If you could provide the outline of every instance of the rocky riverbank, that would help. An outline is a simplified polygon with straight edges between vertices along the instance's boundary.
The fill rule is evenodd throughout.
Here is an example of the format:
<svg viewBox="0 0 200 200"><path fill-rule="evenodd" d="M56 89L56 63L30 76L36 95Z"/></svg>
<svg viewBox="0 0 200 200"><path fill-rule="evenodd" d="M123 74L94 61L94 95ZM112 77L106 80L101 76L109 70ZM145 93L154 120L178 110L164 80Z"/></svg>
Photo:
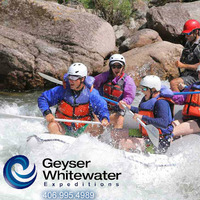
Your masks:
<svg viewBox="0 0 200 200"><path fill-rule="evenodd" d="M182 49L180 34L186 20L193 18L200 21L200 2L184 3L170 3L163 6L149 8L142 4L137 8L139 17L132 21L130 26L123 25L112 27L110 24L97 16L82 9L75 9L67 6L61 5L55 2L38 0L2 0L0 4L0 84L2 89L9 89L22 90L37 89L45 87L45 82L37 73L42 72L55 77L61 79L71 63L76 62L82 62L88 66L91 75L99 73L108 69L106 59L114 52L120 52L125 56L127 63L127 71L134 79L138 84L141 77L147 74L155 74L160 76L163 80L178 76L178 71L173 64L180 56Z"/></svg>

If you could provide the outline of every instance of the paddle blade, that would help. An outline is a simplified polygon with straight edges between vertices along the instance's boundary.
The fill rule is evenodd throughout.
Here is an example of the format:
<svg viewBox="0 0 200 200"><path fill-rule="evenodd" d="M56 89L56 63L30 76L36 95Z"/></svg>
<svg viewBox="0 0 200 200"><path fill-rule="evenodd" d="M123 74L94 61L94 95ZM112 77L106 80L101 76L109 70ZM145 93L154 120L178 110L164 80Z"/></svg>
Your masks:
<svg viewBox="0 0 200 200"><path fill-rule="evenodd" d="M50 76L40 72L38 72L39 75L45 79L60 85L63 85L63 82Z"/></svg>
<svg viewBox="0 0 200 200"><path fill-rule="evenodd" d="M150 124L149 125L145 125L147 126L145 127L148 134L149 138L150 139L154 146L158 148L159 144L159 132L157 128Z"/></svg>

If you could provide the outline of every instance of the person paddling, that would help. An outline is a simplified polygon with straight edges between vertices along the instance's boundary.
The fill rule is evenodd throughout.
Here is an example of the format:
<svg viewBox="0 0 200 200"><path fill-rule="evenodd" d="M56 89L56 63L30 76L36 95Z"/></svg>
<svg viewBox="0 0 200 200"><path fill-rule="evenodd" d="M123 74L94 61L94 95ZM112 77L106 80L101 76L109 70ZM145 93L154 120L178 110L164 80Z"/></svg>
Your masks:
<svg viewBox="0 0 200 200"><path fill-rule="evenodd" d="M99 91L101 95L107 98L115 101L118 102L122 100L128 104L130 105L133 101L135 97L136 91L136 87L133 79L124 72L126 64L124 56L120 54L115 54L110 57L109 62L109 71L107 71L96 76L95 75L94 89L95 87ZM110 116L111 124L113 124L115 128L122 128L123 126L125 111L119 108L119 106L115 104L108 102L108 107L110 112Z"/></svg>
<svg viewBox="0 0 200 200"><path fill-rule="evenodd" d="M197 20L191 19L185 23L182 33L185 37L187 41L183 50L180 60L176 61L175 65L178 69L179 67L180 77L178 78L173 79L170 83L171 89L174 91L180 91L179 86L179 84L184 84L188 86L197 81L198 81L198 76L196 72L197 67L200 63L200 24ZM181 69L184 69L182 73Z"/></svg>
<svg viewBox="0 0 200 200"><path fill-rule="evenodd" d="M51 89L42 93L42 94L38 99L38 105L41 111L46 118L48 125L48 129L50 133L59 134L64 134L68 135L77 136L84 132L90 132L94 136L98 135L103 131L102 127L108 126L109 122L109 113L106 102L99 94L99 92L91 87L90 79L87 75L87 68L84 64L80 63L74 63L69 67L68 72L65 76L65 87L61 86L58 86ZM100 131L97 130L100 130L94 126L96 125L91 125L80 123L59 123L55 121L55 118L50 109L50 107L58 104L56 111L55 116L59 118L68 119L85 120L83 121L97 120L101 121L102 126Z"/></svg>
<svg viewBox="0 0 200 200"><path fill-rule="evenodd" d="M165 86L161 86L161 81L159 77L152 75L148 75L142 79L140 83L141 89L144 95L138 107L131 106L121 100L119 103L120 108L123 109L123 104L130 110L134 113L133 119L135 120L138 118L146 124L151 124L158 128L160 136L159 141L159 148L152 147L154 148L149 151L157 153L164 153L170 145L170 140L171 142L173 128L172 124L173 118L173 113L174 103L171 99L173 92ZM128 151L133 150L139 149L143 151L148 151L149 147L152 145L148 137L147 131L140 125L140 131L142 134L142 138L134 137L130 137L130 130L119 130L121 136L116 139L119 141L119 147ZM113 137L115 137L115 132Z"/></svg>
<svg viewBox="0 0 200 200"><path fill-rule="evenodd" d="M186 135L190 134L199 133L200 131L200 94L191 94L187 95L177 95L173 97L174 102L177 104L181 105L185 104L184 105L182 113L183 118L178 120L176 120L173 122L174 128L173 133L175 138L182 135ZM199 80L198 82L194 83L188 87L185 88L184 91L199 91L200 93L200 64L197 69L198 76ZM181 89L183 89L183 87L184 86L180 85Z"/></svg>

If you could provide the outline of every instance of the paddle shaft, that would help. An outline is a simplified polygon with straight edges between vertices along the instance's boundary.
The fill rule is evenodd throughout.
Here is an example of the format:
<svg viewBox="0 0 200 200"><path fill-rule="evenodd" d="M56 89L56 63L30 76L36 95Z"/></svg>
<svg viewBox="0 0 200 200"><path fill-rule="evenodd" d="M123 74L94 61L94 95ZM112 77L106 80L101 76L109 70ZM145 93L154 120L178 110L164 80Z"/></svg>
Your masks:
<svg viewBox="0 0 200 200"><path fill-rule="evenodd" d="M137 121L146 129L146 124L143 122L138 118L137 117ZM134 114L130 109L129 112L133 117L134 115Z"/></svg>
<svg viewBox="0 0 200 200"><path fill-rule="evenodd" d="M182 95L195 94L200 94L200 91L192 92L188 92L190 91L186 92L174 92L174 95Z"/></svg>
<svg viewBox="0 0 200 200"><path fill-rule="evenodd" d="M149 138L153 144L154 146L158 148L159 144L159 133L158 129L151 124L152 125L146 125L143 121L138 118L136 118L140 125L143 126L144 129L146 130L149 137ZM124 105L123 106L126 110L127 108L129 112L133 117L135 114L133 112Z"/></svg>
<svg viewBox="0 0 200 200"><path fill-rule="evenodd" d="M39 75L44 78L50 81L60 85L63 85L63 82L59 80L47 75L40 72L38 72ZM174 92L174 95L180 95L195 94L200 94L200 90L199 92ZM118 102L111 100L107 98L103 97L104 99L111 102L112 103L117 104Z"/></svg>
<svg viewBox="0 0 200 200"><path fill-rule="evenodd" d="M20 115L16 115L8 114L0 113L0 116L2 116L6 118L16 118L31 119L40 120L44 120L46 119L42 117L26 116ZM78 123L91 124L102 124L99 122L87 121L77 120L73 120L63 119L55 118L55 121L62 122Z"/></svg>
<svg viewBox="0 0 200 200"><path fill-rule="evenodd" d="M146 128L146 124L143 122L138 118L137 117L137 121L145 128ZM123 106L125 110L126 108L133 117L134 115L134 113L124 105Z"/></svg>
<svg viewBox="0 0 200 200"><path fill-rule="evenodd" d="M158 147L159 137L158 129L153 126L154 125L150 126L154 129L152 130L156 133L153 133L150 129L150 127L147 127L150 125L146 125L138 118L137 117L137 121L146 129L150 139L155 146ZM56 79L41 73L39 73L40 75L41 76L46 79L53 82L58 84L63 85L63 83L60 83L62 82ZM112 100L105 97L102 97L106 100L112 103L117 104L119 103L117 102ZM133 112L129 110L129 113L130 111L133 116L134 114Z"/></svg>
<svg viewBox="0 0 200 200"><path fill-rule="evenodd" d="M101 97L107 101L111 102L112 103L117 104L119 103L115 101L107 98L105 97Z"/></svg>

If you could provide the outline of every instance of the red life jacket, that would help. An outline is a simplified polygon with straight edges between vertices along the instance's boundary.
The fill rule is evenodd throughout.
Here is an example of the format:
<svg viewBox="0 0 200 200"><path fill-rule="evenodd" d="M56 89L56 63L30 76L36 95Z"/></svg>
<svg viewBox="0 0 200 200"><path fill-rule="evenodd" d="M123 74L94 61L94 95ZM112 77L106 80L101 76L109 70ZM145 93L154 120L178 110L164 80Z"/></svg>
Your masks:
<svg viewBox="0 0 200 200"><path fill-rule="evenodd" d="M127 74L123 73L120 78L122 78L116 83L118 84L114 84L110 79L106 82L104 83L103 88L103 96L107 98L115 101L118 102L122 99L124 88L124 81L127 76ZM110 102L106 102L108 103L108 107L110 111L116 104Z"/></svg>
<svg viewBox="0 0 200 200"><path fill-rule="evenodd" d="M69 94L67 97L60 102L56 111L56 117L64 119L75 119L82 120L91 121L92 117L89 106L89 94L90 90L88 88L84 88L83 91L81 91L80 95L75 98L75 97ZM75 131L80 128L84 126L86 124L80 123L78 123L64 122L65 125L70 126L74 125L73 130ZM71 90L67 91L70 92L70 91Z"/></svg>
<svg viewBox="0 0 200 200"><path fill-rule="evenodd" d="M152 98L153 101L152 102L151 109L144 109L144 110L141 108L140 108L138 113L142 115L144 115L152 118L156 117L154 115L154 106L155 102L156 102L154 98ZM172 119L174 115L174 101L170 98L163 97L159 97L158 99L157 97L157 101L162 99L167 101L169 103L171 112L172 114ZM139 126L139 130L141 131L142 135L142 136L147 137L148 135L148 134L145 128L140 125ZM162 134L163 134L161 129L159 128L158 128L160 136L162 136ZM144 121L143 122L146 124Z"/></svg>
<svg viewBox="0 0 200 200"><path fill-rule="evenodd" d="M196 118L200 117L200 94L188 94L186 98L184 107L182 112L183 118L183 119L187 119L187 120ZM200 89L198 89L194 87L189 90L189 91L193 91L195 92L200 91Z"/></svg>

